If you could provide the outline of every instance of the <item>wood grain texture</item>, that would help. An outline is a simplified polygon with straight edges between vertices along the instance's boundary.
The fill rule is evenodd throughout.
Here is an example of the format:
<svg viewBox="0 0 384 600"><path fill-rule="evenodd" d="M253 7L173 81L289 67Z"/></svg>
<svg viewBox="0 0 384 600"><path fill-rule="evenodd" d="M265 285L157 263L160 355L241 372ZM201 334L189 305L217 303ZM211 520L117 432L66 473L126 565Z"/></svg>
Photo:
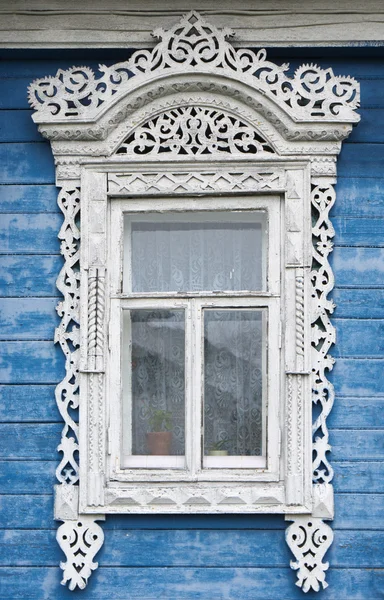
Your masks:
<svg viewBox="0 0 384 600"><path fill-rule="evenodd" d="M32 385L28 384L24 385L16 384L18 385L0 385L0 422L36 422L36 423L61 421L61 417L57 408L54 395L55 385L43 385L45 384Z"/></svg>
<svg viewBox="0 0 384 600"><path fill-rule="evenodd" d="M48 142L37 142L35 143L4 143L0 145L0 183L12 184L21 183L27 184L28 183L42 184L46 183L53 184L55 180L55 174L53 158Z"/></svg>
<svg viewBox="0 0 384 600"><path fill-rule="evenodd" d="M331 294L332 299L336 304L336 308L334 312L334 317L340 319L340 318L363 319L384 319L384 289L367 289L361 288L357 289L339 288L336 287Z"/></svg>
<svg viewBox="0 0 384 600"><path fill-rule="evenodd" d="M290 551L284 541L284 531L244 530L133 530L129 532L118 530L108 530L109 543L104 545L98 556L104 567L139 567L151 561L152 567L195 567L203 568L231 567L234 563L240 567L264 568L262 567L285 568L290 559ZM55 542L55 531L43 530L0 530L0 566L54 566L60 561L61 551ZM340 530L335 532L335 540L328 555L334 567L364 568L368 567L379 568L384 565L384 555L379 551L384 541L384 532L345 532ZM38 547L40 552L33 552L33 547Z"/></svg>
<svg viewBox="0 0 384 600"><path fill-rule="evenodd" d="M4 341L0 343L0 383L36 384L34 383L53 384L58 382L64 375L64 357L59 347L53 345L52 341Z"/></svg>
<svg viewBox="0 0 384 600"><path fill-rule="evenodd" d="M60 245L57 237L57 233L62 223L62 217L56 213L40 213L38 214L3 214L0 221L0 252L11 254L59 254L60 250Z"/></svg>
<svg viewBox="0 0 384 600"><path fill-rule="evenodd" d="M53 341L55 328L59 322L59 318L56 312L55 308L60 298L0 298L0 340L49 340Z"/></svg>
<svg viewBox="0 0 384 600"><path fill-rule="evenodd" d="M59 213L59 209L57 203L58 188L52 185L30 185L0 185L0 213L22 213L26 214L33 213Z"/></svg>
<svg viewBox="0 0 384 600"><path fill-rule="evenodd" d="M1 43L2 47L101 47L127 47L131 43L138 45L153 45L150 32L160 26L166 29L173 25L181 15L191 9L190 3L173 1L164 6L151 2L144 5L134 2L114 2L114 8L100 4L82 3L82 5L63 6L51 1L39 9L24 5L20 1L14 6L2 9L3 17ZM320 5L312 0L303 5L285 0L266 4L258 0L252 3L246 2L235 5L227 1L212 0L207 8L206 3L195 3L194 8L220 26L233 28L236 33L235 44L246 43L253 46L259 43L267 45L334 45L366 41L376 42L382 38L382 6L371 0L362 6L354 2L336 7L328 3Z"/></svg>
<svg viewBox="0 0 384 600"><path fill-rule="evenodd" d="M291 570L283 567L273 571L267 568L252 568L234 567L209 569L203 568L150 568L146 567L130 568L106 568L101 566L94 577L90 579L89 585L81 594L82 600L155 600L159 598L166 600L219 600L236 598L238 600L302 600L303 592L295 586L295 578ZM52 599L59 600L74 598L74 593L60 586L61 573L57 567L5 567L0 569L4 599L28 598L30 600ZM379 600L384 584L384 573L382 569L331 569L328 574L327 600ZM305 598L316 598L316 594L308 593Z"/></svg>
<svg viewBox="0 0 384 600"><path fill-rule="evenodd" d="M62 260L60 256L56 255L0 255L0 297L57 297L56 280L62 264Z"/></svg>

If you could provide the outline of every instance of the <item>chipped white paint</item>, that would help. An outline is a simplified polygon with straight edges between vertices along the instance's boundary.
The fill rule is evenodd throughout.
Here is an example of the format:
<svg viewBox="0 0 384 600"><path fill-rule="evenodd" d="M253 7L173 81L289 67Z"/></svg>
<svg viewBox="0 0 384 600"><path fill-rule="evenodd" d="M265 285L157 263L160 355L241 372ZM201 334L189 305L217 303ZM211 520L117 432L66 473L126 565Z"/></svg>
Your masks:
<svg viewBox="0 0 384 600"><path fill-rule="evenodd" d="M232 32L215 28L192 11L170 30L155 32L161 40L153 50L136 51L128 62L102 68L98 78L87 66L57 72L56 77L37 80L30 87L30 99L40 131L51 141L57 167L56 178L62 189L58 201L66 219L60 232L65 263L57 284L64 297L58 308L62 321L55 335L66 356L66 376L57 388L56 397L65 424L59 450L64 454L58 470L56 517L66 523L60 527L59 543L67 554L64 580L82 588L96 565L92 560L103 541L96 520L108 512L282 512L295 521L288 531L288 542L297 559L298 583L305 590L325 585L323 556L333 537L321 519L333 518L332 471L326 453L330 450L326 420L333 403L333 390L324 373L334 364L327 354L335 336L328 317L334 307L327 297L334 280L328 260L333 232L328 213L333 203L337 155L354 122L358 122L359 85L349 77L335 77L331 69L324 70L314 65L302 65L291 78L286 73L288 65L278 66L267 59L265 52L236 49L226 40ZM269 392L277 402L270 402L267 466L263 469L203 469L193 461L186 471L167 469L149 474L145 469L122 469L119 443L120 415L110 409L120 401L119 377L120 329L119 311L124 303L141 305L146 300L120 295L123 211L174 210L177 204L179 210L252 210L266 209L273 224L282 223L281 236L278 227L270 227L270 253L269 291L249 297L232 295L231 302L272 307L282 316L271 319L270 355L275 365L281 365L281 376L269 381ZM314 465L311 456L311 386L313 401L320 403L320 413L313 425ZM312 571L306 566L297 536L301 536L313 559ZM80 440L72 411L78 408L79 385L81 390ZM78 215L81 195L81 290L80 294ZM87 556L74 572L73 546ZM80 496L70 490L79 480L77 453L80 447ZM189 416L197 433L201 422L197 412ZM311 226L311 204L316 224ZM79 310L81 314L81 337L79 341ZM106 259L113 247L113 260Z"/></svg>

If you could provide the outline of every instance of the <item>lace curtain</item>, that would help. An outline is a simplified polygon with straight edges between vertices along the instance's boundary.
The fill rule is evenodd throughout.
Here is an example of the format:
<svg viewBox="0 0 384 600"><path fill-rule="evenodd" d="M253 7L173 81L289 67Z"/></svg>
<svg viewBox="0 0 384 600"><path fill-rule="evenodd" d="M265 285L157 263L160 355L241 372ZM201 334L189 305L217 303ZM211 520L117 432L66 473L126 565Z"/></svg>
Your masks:
<svg viewBox="0 0 384 600"><path fill-rule="evenodd" d="M234 222L153 222L146 220L131 223L131 284L133 292L260 290L263 286L262 249L262 223L239 221L234 216ZM226 450L229 455L260 455L262 451L262 422L263 318L261 309L204 310L204 450L206 454L215 449ZM171 413L172 444L171 454L184 455L185 439L185 335L183 310L133 310L131 314L132 372L132 454L147 454L146 433L151 430L150 417L155 411L164 410Z"/></svg>

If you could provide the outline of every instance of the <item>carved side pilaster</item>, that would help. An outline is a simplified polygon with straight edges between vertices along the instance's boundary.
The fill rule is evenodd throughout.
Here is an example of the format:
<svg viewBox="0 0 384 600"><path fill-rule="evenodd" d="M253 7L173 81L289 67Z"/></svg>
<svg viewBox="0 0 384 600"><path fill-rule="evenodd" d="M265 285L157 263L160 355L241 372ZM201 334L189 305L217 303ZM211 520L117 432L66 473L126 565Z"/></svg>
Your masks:
<svg viewBox="0 0 384 600"><path fill-rule="evenodd" d="M78 517L78 481L79 477L78 440L79 430L76 418L79 405L79 367L80 357L79 350L80 334L79 330L80 274L79 270L80 250L80 232L78 226L80 203L80 189L71 182L63 185L58 197L58 204L64 215L64 221L58 236L61 242L61 253L65 260L57 281L57 288L63 295L63 300L58 303L57 310L61 321L55 332L55 343L59 343L65 356L65 377L57 386L55 392L57 405L64 422L61 440L58 449L63 455L55 474L60 484L55 487L55 519L65 522L57 530L57 540L68 560L59 564L64 572L62 584L69 583L69 589L84 588L91 573L98 565L93 559L103 543L104 536L102 530L96 521L106 517L95 515ZM95 341L91 343L91 355L96 366L104 340L97 328L103 319L104 301L103 282L96 284L96 304L98 311L95 323ZM97 392L98 411L100 411L100 392ZM101 428L101 420L96 418L96 427Z"/></svg>
<svg viewBox="0 0 384 600"><path fill-rule="evenodd" d="M78 481L79 471L77 455L78 451L78 424L73 416L77 414L79 399L79 384L78 380L79 364L79 307L80 293L79 248L80 234L77 224L80 207L80 189L71 184L63 187L58 196L58 204L64 216L64 221L59 232L60 248L64 259L64 263L57 280L57 287L64 297L58 304L57 311L61 320L59 325L56 329L54 341L60 345L65 357L65 377L57 386L55 392L57 405L64 423L61 440L58 449L62 454L62 458L56 472L58 482L74 484Z"/></svg>
<svg viewBox="0 0 384 600"><path fill-rule="evenodd" d="M334 399L334 387L328 380L325 372L333 368L334 360L328 353L330 348L335 341L335 330L329 319L334 309L334 303L327 296L333 288L334 278L328 257L333 248L332 239L334 235L334 230L328 214L335 201L335 192L332 184L325 180L312 187L311 198L314 223L312 228L313 250L313 258L311 272L312 293L311 326L312 366L312 403L321 406L313 423L313 466L313 496L312 516L298 515L292 516L286 515L286 520L295 522L286 530L286 540L297 561L291 561L291 567L297 571L298 580L296 584L306 592L311 589L319 592L321 584L326 589L325 573L330 563L324 563L323 559L333 540L333 530L323 521L333 519L333 487L330 483L333 477L333 469L326 454L332 449L329 443L329 434L326 420L332 408ZM301 310L301 284L300 277L296 276L296 346L298 358L300 354L301 327L299 315Z"/></svg>

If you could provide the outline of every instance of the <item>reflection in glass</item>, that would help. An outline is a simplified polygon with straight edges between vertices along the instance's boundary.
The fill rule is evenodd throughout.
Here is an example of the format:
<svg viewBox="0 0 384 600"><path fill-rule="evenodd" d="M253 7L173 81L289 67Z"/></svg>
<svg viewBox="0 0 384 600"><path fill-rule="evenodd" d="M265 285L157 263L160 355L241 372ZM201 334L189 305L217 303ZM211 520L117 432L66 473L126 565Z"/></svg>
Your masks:
<svg viewBox="0 0 384 600"><path fill-rule="evenodd" d="M205 309L204 314L204 455L261 456L263 451L263 373L265 360L263 356L263 331L264 309L231 309L221 310Z"/></svg>
<svg viewBox="0 0 384 600"><path fill-rule="evenodd" d="M129 220L126 216L126 236L130 227L131 282L125 281L126 291L139 292L261 290L265 288L262 264L264 263L263 249L264 212L256 213L219 213L214 216L210 213L192 217L188 213L182 216L174 215Z"/></svg>
<svg viewBox="0 0 384 600"><path fill-rule="evenodd" d="M130 402L125 404L125 412L131 411L125 422L131 421L131 426L124 431L124 446L130 449L129 453L135 455L184 455L185 421L185 319L183 310L124 310L124 338L125 356L123 366L125 397L130 396ZM132 439L129 445L129 435Z"/></svg>

